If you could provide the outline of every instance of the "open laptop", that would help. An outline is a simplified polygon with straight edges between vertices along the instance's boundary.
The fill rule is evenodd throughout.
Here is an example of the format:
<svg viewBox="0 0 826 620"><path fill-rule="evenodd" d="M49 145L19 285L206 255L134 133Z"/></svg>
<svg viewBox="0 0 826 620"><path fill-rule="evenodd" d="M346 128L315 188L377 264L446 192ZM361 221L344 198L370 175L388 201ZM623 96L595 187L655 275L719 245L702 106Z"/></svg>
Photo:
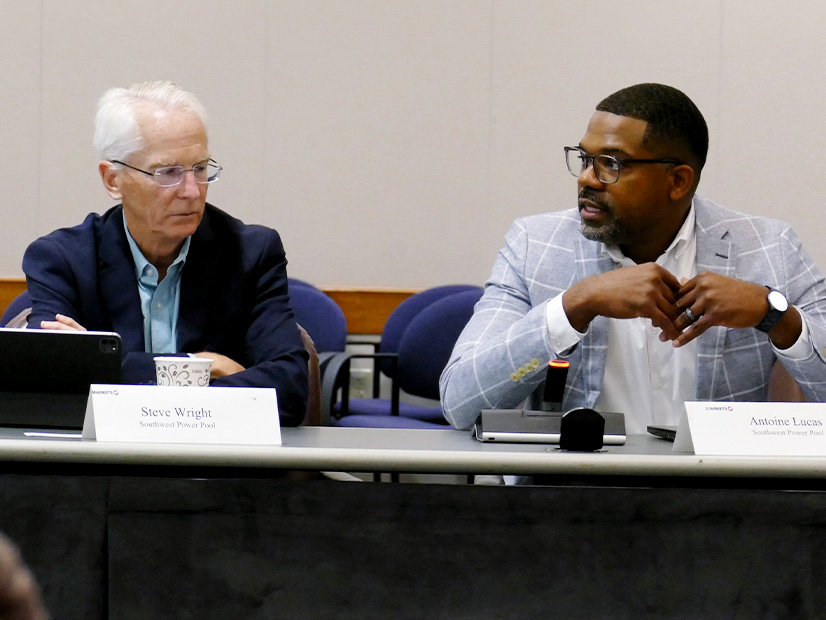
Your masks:
<svg viewBox="0 0 826 620"><path fill-rule="evenodd" d="M0 328L0 426L17 426L39 428L82 429L90 383L120 383L122 339L115 332L86 332Z"/></svg>

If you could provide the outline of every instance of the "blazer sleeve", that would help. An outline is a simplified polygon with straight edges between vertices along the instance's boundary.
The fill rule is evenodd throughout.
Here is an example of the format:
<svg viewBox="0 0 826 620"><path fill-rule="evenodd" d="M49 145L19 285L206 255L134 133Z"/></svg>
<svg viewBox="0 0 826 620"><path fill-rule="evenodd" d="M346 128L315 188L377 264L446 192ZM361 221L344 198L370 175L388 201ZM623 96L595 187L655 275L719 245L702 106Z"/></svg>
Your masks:
<svg viewBox="0 0 826 620"><path fill-rule="evenodd" d="M88 219L81 226L70 229L64 229L38 239L31 243L24 254L23 267L32 304L32 311L28 323L28 328L39 329L42 320L53 321L58 313L72 318L88 330L117 331L109 318L102 313L99 281L94 267L98 265L92 219ZM143 339L142 331L136 334L120 334L124 339L121 382L131 384L155 384L154 354L131 349L130 342ZM124 296L122 291L110 292L111 295ZM136 283L123 283L125 287L136 287ZM139 305L134 310L139 314Z"/></svg>
<svg viewBox="0 0 826 620"><path fill-rule="evenodd" d="M780 236L781 258L778 268L782 279L774 285L780 290L785 292L790 302L798 309L807 325L812 349L811 355L801 360L795 360L779 355L780 361L798 383L809 401L826 402L826 286L823 275L803 248L799 238L788 225Z"/></svg>
<svg viewBox="0 0 826 620"><path fill-rule="evenodd" d="M254 287L249 323L245 330L243 359L249 364L245 370L213 381L212 386L255 386L276 387L281 424L287 426L297 426L305 417L308 394L308 363L309 355L303 344L289 301L285 251L278 234L275 230L256 227L265 236L257 242L261 249L248 274L244 275Z"/></svg>
<svg viewBox="0 0 826 620"><path fill-rule="evenodd" d="M73 318L82 324L82 317L80 317L80 294L77 281L71 264L67 261L60 244L48 236L39 238L30 244L24 254L23 269L26 276L27 286L32 302L32 313L29 318L29 327L39 328L42 320L54 321L56 314L63 314Z"/></svg>
<svg viewBox="0 0 826 620"><path fill-rule="evenodd" d="M454 427L464 429L471 428L482 408L513 408L526 399L544 378L547 361L554 357L545 317L546 301L533 307L524 270L527 252L527 232L521 221L517 221L508 233L505 246L500 252L482 298L476 307L474 314L462 333L440 378L441 399L445 416Z"/></svg>

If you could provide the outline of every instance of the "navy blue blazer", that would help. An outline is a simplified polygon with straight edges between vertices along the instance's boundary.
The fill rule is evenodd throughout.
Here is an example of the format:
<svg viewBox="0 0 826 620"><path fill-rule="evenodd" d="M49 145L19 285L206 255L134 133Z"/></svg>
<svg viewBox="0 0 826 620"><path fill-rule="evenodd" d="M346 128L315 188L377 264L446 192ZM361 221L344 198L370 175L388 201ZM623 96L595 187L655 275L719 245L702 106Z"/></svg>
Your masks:
<svg viewBox="0 0 826 620"><path fill-rule="evenodd" d="M308 358L289 302L285 252L277 231L262 226L248 225L207 203L203 219L193 236L182 274L177 338L179 353L211 351L225 355L243 365L247 370L212 381L212 385L276 387L281 425L298 425L305 415L308 390L307 365ZM33 242L24 253L23 266L33 307L28 325L37 328L42 320L53 320L58 313L71 317L89 330L116 331L123 339L123 382L145 384L155 383L154 354L145 352L143 322L134 263L124 230L122 206L118 205L102 215L91 214L78 226L60 229Z"/></svg>

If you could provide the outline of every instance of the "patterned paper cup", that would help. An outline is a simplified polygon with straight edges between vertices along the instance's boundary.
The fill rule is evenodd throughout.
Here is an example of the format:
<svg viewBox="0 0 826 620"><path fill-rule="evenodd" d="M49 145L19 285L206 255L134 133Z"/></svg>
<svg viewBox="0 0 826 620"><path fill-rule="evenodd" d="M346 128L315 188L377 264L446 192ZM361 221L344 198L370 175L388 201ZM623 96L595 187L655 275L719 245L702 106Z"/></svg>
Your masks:
<svg viewBox="0 0 826 620"><path fill-rule="evenodd" d="M157 385L162 386L208 386L209 382L212 359L196 357L155 357Z"/></svg>

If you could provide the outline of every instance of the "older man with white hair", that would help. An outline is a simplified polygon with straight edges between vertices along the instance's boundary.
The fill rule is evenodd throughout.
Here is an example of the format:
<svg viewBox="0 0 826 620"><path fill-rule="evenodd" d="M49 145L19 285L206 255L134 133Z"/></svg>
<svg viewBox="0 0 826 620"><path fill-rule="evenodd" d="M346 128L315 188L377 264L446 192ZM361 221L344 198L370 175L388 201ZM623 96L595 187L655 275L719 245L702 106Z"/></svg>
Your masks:
<svg viewBox="0 0 826 620"><path fill-rule="evenodd" d="M124 341L123 379L129 383L153 383L155 354L188 354L212 358L212 385L276 387L282 425L298 424L305 414L307 394L307 355L289 303L285 252L278 232L261 226L247 225L206 202L208 185L218 180L222 168L212 158L208 145L204 108L195 96L168 82L150 82L108 90L99 101L95 127L95 143L100 155L99 171L107 193L121 203L102 214L89 214L82 224L54 232L31 243L22 261L33 306L28 325L34 328L117 331Z"/></svg>

